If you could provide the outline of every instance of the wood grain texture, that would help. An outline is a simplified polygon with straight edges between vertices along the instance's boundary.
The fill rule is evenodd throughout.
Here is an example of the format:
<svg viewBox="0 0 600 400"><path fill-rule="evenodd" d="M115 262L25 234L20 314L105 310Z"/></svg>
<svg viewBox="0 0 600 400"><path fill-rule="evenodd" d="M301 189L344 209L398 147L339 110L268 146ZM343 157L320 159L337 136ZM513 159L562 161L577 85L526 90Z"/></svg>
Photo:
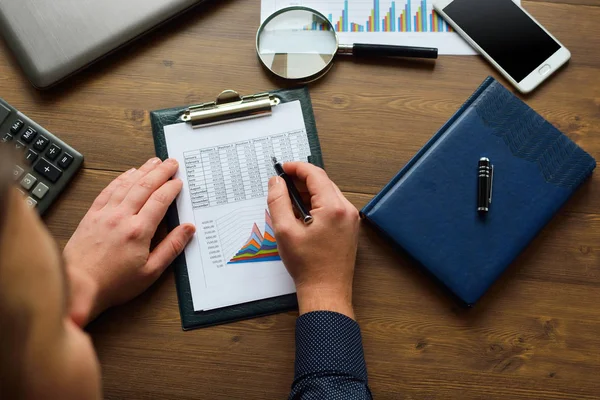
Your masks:
<svg viewBox="0 0 600 400"><path fill-rule="evenodd" d="M600 7L600 1L598 0L529 0L525 3L532 2L553 3L561 4L580 5L584 5L595 6ZM527 8L527 4L525 4L525 8Z"/></svg>
<svg viewBox="0 0 600 400"><path fill-rule="evenodd" d="M363 225L355 281L356 312L362 327L372 389L377 399L598 399L600 367L600 179L596 174L584 185L500 279L477 307L467 311L459 308L403 254L395 252L370 228ZM96 195L120 172L139 165L154 154L148 110L205 101L227 87L250 93L286 85L269 77L260 67L254 52L254 35L259 23L259 0L217 1L171 23L48 92L39 92L29 86L4 44L0 45L0 96L72 144L86 156L85 169L47 215L45 222L63 247ZM295 313L288 313L185 333L181 331L173 276L170 270L146 293L126 306L109 311L89 327L103 368L106 399L263 399L286 398L293 375ZM325 78L310 87L328 173L357 207L361 207L396 173L440 127L488 75L497 75L480 57L441 57L436 63L418 62L361 63L341 60ZM600 2L594 0L565 0L561 1L523 1L524 6L574 53L571 63L525 101L600 160Z"/></svg>

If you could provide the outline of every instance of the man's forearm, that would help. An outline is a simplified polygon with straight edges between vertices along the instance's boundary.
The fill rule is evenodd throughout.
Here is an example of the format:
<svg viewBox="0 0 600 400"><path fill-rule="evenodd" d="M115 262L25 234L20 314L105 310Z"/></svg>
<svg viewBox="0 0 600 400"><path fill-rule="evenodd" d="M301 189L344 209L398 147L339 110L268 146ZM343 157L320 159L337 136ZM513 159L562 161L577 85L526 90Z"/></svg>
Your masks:
<svg viewBox="0 0 600 400"><path fill-rule="evenodd" d="M297 293L300 315L315 311L321 311L325 310L339 313L345 315L351 319L355 319L352 303L352 287L349 285L338 287L314 285L310 287L297 287Z"/></svg>
<svg viewBox="0 0 600 400"><path fill-rule="evenodd" d="M292 400L307 399L317 399L341 398L351 400L373 399L368 384L367 373L363 350L361 333L358 324L351 318L336 312L326 311L313 311L300 316L297 321L296 330L296 355L295 378L290 396Z"/></svg>

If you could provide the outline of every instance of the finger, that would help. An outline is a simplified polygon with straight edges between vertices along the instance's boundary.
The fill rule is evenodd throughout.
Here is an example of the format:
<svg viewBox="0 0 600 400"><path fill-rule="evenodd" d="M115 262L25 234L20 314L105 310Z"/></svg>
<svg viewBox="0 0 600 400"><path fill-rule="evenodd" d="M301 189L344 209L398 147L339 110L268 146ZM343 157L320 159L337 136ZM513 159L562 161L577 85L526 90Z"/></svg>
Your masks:
<svg viewBox="0 0 600 400"><path fill-rule="evenodd" d="M309 194L309 192L305 182L300 180L296 177L295 178L294 176L293 181L300 194Z"/></svg>
<svg viewBox="0 0 600 400"><path fill-rule="evenodd" d="M306 192L307 193L300 193L301 195L302 200L305 206L307 206L310 210L311 202L311 198L310 194Z"/></svg>
<svg viewBox="0 0 600 400"><path fill-rule="evenodd" d="M149 275L156 279L161 275L164 271L183 251L188 243L193 237L196 231L195 227L191 224L184 224L177 227L167 235L167 236L152 252L149 257L145 267Z"/></svg>
<svg viewBox="0 0 600 400"><path fill-rule="evenodd" d="M75 324L82 328L91 320L98 289L97 285L90 276L77 269L67 267L67 273L69 280L69 286L70 290L69 299L69 316Z"/></svg>
<svg viewBox="0 0 600 400"><path fill-rule="evenodd" d="M300 195L302 201L305 206L310 210L311 206L311 196L306 186L305 182L301 181L300 180L296 178L292 178L295 186L297 189ZM297 211L294 206L294 211L297 215Z"/></svg>
<svg viewBox="0 0 600 400"><path fill-rule="evenodd" d="M348 208L348 209L352 210L356 213L358 214L358 209L354 205L343 193L336 184L332 182L333 185L336 190L339 194L340 197L343 202Z"/></svg>
<svg viewBox="0 0 600 400"><path fill-rule="evenodd" d="M295 228L300 224L299 220L295 217L290 197L285 183L283 179L279 177L272 177L269 181L269 189L267 201L269 210L271 217L275 234L277 235Z"/></svg>
<svg viewBox="0 0 600 400"><path fill-rule="evenodd" d="M152 229L153 234L164 217L170 205L181 191L183 184L181 180L177 179L168 181L152 194L146 203L138 213L139 218Z"/></svg>
<svg viewBox="0 0 600 400"><path fill-rule="evenodd" d="M104 207L108 202L116 189L123 181L127 176L136 171L137 169L133 168L120 175L115 179L104 189L102 191L94 201L91 207L91 210L98 210Z"/></svg>
<svg viewBox="0 0 600 400"><path fill-rule="evenodd" d="M123 201L123 205L129 210L134 213L138 213L149 199L151 195L166 183L178 170L178 162L173 159L169 159L147 174L135 183Z"/></svg>
<svg viewBox="0 0 600 400"><path fill-rule="evenodd" d="M117 187L114 191L108 203L109 205L116 206L122 203L125 198L130 190L136 182L143 178L147 174L161 164L161 160L158 158L153 158L149 160L138 169L123 179L123 180Z"/></svg>
<svg viewBox="0 0 600 400"><path fill-rule="evenodd" d="M301 199L303 203L307 208L309 210L312 208L311 203L311 196L306 186L305 182L300 181L296 178L293 179L293 180L296 187L300 195Z"/></svg>
<svg viewBox="0 0 600 400"><path fill-rule="evenodd" d="M350 202L344 195L337 185L333 181L332 184L338 195L341 200L347 204L351 204Z"/></svg>
<svg viewBox="0 0 600 400"><path fill-rule="evenodd" d="M324 170L311 164L302 162L293 162L284 164L285 171L290 175L297 177L300 181L305 182L307 189L311 196L311 203L313 208L320 208L328 205L332 205L332 203L339 201L339 196L334 187L332 182L327 175Z"/></svg>

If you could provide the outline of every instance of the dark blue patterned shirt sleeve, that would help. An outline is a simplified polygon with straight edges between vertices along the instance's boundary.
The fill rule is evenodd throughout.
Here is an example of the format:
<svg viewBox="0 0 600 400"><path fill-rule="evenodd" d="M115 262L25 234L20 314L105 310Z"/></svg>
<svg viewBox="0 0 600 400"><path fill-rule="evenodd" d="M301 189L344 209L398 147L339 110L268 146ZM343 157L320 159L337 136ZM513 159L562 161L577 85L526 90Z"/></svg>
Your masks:
<svg viewBox="0 0 600 400"><path fill-rule="evenodd" d="M368 387L367 374L360 329L357 323L349 317L338 313L325 311L318 311L305 314L298 318L296 326L296 351L295 378L289 400L315 400L319 399L338 400L354 400L373 399Z"/></svg>

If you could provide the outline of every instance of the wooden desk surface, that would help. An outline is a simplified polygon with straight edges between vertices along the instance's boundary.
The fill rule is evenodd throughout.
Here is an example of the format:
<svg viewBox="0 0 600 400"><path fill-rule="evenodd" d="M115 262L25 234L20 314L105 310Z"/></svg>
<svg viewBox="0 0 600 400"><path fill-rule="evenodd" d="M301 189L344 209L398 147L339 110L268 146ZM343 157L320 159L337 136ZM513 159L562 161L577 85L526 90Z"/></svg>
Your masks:
<svg viewBox="0 0 600 400"><path fill-rule="evenodd" d="M598 399L600 382L600 176L597 172L575 195L495 285L475 309L462 312L405 258L395 253L367 227L362 228L355 284L356 313L362 329L371 386L376 399L471 399L494 398L523 399ZM154 154L148 110L205 101L227 87L247 94L282 86L262 71L254 51L254 36L259 23L259 0L222 0L176 20L52 90L40 93L29 85L3 43L0 47L0 96L73 145L86 156L85 168L46 218L52 234L64 245L96 195L120 172L139 165ZM128 305L108 312L90 327L103 369L105 396L110 399L282 399L287 396L293 376L295 312L184 333L181 329L172 271L168 272L151 290ZM417 62L361 63L340 60L326 77L310 87L328 173L357 207L363 206L409 159L458 108L487 75L499 76L480 57L440 57L433 68ZM600 161L600 0L554 0L545 2L523 1L524 6L572 51L571 63L525 101Z"/></svg>

